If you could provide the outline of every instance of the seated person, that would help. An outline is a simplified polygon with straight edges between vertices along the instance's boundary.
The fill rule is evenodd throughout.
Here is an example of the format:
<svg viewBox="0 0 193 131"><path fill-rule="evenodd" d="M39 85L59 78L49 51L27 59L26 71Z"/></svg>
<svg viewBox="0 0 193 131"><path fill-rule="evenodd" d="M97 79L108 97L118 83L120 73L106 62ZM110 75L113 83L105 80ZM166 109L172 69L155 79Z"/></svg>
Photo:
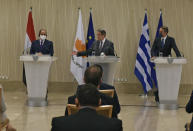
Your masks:
<svg viewBox="0 0 193 131"><path fill-rule="evenodd" d="M112 86L108 86L107 84L101 84L102 79L101 70L98 66L94 65L86 69L84 76L84 80L86 84L90 83L95 85L99 89L101 89L100 87L104 87L102 89L112 89ZM115 99L108 96L102 93L100 93L101 99L102 100L101 105L113 105L112 117L118 118L117 117L117 116L120 111L120 105L118 101L118 99L116 96ZM75 101L76 95L75 95L68 97L68 104L75 104ZM67 117L68 113L67 109L66 108L65 114ZM78 86L77 91L79 88Z"/></svg>
<svg viewBox="0 0 193 131"><path fill-rule="evenodd" d="M69 116L65 116L57 117L52 119L52 127L51 131L122 131L122 121L118 119L114 118L108 118L97 114L96 111L96 106L97 108L100 104L100 94L98 90L97 91L97 87L91 84L87 84L80 86L79 89L78 88L77 93L75 100L77 105L80 109L79 112L73 115Z"/></svg>
<svg viewBox="0 0 193 131"><path fill-rule="evenodd" d="M186 112L191 113L193 112L193 90L189 101L186 106ZM193 131L193 120L191 120L190 127L190 131Z"/></svg>
<svg viewBox="0 0 193 131"><path fill-rule="evenodd" d="M2 86L0 83L1 93L1 114L0 115L1 119L0 117L1 122L1 126L2 125L7 122L9 123L6 125L6 131L16 131L16 129L15 129L10 125L9 120L7 117L6 113L5 110L6 112L6 107L4 99L3 90Z"/></svg>
<svg viewBox="0 0 193 131"><path fill-rule="evenodd" d="M103 74L103 70L102 66L101 66L97 64L93 65L99 67L101 76L101 83L99 89L100 90L106 90L113 89L114 91L113 102L114 102L116 106L115 105L115 109L118 115L118 113L119 113L121 109L120 106L117 94L114 86L109 85L103 82L102 81Z"/></svg>

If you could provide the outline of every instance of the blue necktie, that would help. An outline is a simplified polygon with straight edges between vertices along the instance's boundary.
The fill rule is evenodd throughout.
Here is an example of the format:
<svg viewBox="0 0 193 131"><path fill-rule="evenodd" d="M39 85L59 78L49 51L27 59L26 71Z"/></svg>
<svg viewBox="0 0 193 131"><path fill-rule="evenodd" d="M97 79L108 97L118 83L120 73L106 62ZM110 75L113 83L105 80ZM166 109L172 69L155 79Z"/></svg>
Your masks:
<svg viewBox="0 0 193 131"><path fill-rule="evenodd" d="M162 38L161 43L162 49L164 46L164 38L163 40Z"/></svg>
<svg viewBox="0 0 193 131"><path fill-rule="evenodd" d="M43 45L43 41L41 39L40 44L41 49Z"/></svg>

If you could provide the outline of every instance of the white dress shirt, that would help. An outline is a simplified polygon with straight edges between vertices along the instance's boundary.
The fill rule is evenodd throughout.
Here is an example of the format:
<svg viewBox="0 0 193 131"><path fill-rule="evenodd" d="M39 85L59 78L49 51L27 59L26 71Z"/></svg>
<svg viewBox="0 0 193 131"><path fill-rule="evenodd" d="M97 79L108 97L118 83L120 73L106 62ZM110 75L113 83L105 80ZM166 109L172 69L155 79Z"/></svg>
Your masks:
<svg viewBox="0 0 193 131"><path fill-rule="evenodd" d="M166 42L167 34L165 37L161 37L161 41L164 40L164 46L165 44L165 40Z"/></svg>
<svg viewBox="0 0 193 131"><path fill-rule="evenodd" d="M104 38L100 44L100 49L102 49L104 45L106 38Z"/></svg>

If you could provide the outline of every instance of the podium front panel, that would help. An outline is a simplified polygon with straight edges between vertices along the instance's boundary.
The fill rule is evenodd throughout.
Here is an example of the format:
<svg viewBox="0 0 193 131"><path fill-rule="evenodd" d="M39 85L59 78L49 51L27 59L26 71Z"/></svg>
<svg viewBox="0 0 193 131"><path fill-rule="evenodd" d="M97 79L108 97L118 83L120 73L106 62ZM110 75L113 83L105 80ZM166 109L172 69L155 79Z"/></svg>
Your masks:
<svg viewBox="0 0 193 131"><path fill-rule="evenodd" d="M165 109L178 109L178 96L180 84L181 79L182 67L183 64L186 64L186 59L184 58L180 58L162 57L158 57L153 60L153 61L156 65L156 72L158 83L159 98L160 104L159 102L159 107Z"/></svg>
<svg viewBox="0 0 193 131"><path fill-rule="evenodd" d="M57 58L56 57L44 56L35 56L37 59L34 60L34 56L28 55L24 56L20 56L20 61L22 61L24 62L25 70L27 85L27 93L28 97L27 104L29 106L47 106L47 93L48 81L50 69L50 67L53 61L57 60Z"/></svg>
<svg viewBox="0 0 193 131"><path fill-rule="evenodd" d="M116 66L117 64L120 60L120 58L115 56L90 56L92 57L87 57L87 62L88 62L92 65L97 64L101 65L103 69L103 79L102 77L103 82L108 84L110 85L114 85L114 78L116 70Z"/></svg>

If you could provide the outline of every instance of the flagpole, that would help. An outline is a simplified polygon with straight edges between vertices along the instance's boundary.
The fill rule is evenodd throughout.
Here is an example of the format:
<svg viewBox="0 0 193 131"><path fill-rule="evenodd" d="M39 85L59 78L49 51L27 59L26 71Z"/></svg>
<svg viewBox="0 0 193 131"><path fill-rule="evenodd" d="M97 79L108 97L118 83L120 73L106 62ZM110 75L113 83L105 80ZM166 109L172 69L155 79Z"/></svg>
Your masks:
<svg viewBox="0 0 193 131"><path fill-rule="evenodd" d="M30 6L30 11L32 11L32 6Z"/></svg>
<svg viewBox="0 0 193 131"><path fill-rule="evenodd" d="M145 13L147 13L147 8L145 8Z"/></svg>
<svg viewBox="0 0 193 131"><path fill-rule="evenodd" d="M160 7L160 14L162 14L162 9Z"/></svg>

